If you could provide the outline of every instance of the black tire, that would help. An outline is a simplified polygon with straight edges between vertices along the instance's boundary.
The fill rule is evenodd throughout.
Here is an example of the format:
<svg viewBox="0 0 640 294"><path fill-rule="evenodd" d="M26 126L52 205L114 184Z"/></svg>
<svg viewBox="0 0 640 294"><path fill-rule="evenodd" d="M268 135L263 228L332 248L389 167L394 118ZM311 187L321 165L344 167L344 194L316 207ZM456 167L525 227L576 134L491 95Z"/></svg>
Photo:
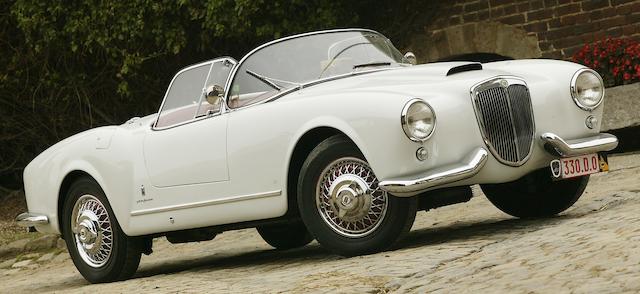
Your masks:
<svg viewBox="0 0 640 294"><path fill-rule="evenodd" d="M62 232L68 249L73 262L78 270L85 279L92 283L99 283L117 281L130 278L137 271L144 245L142 240L130 237L124 234L109 204L104 192L94 180L90 178L80 178L71 185L66 197L61 218ZM101 207L97 210L101 212L100 220L106 221L99 224L102 237L110 235L112 239L110 255L101 261L104 264L91 266L81 255L79 246L81 246L80 237L73 232L71 227L73 211L77 201L82 197L87 198L87 195L92 196L88 201L98 201L106 211L107 219ZM103 229L110 224L111 233Z"/></svg>
<svg viewBox="0 0 640 294"><path fill-rule="evenodd" d="M308 231L302 222L282 225L273 225L257 227L257 231L266 243L279 250L284 250L296 248L304 246L310 243L314 238Z"/></svg>
<svg viewBox="0 0 640 294"><path fill-rule="evenodd" d="M381 217L377 217L376 225L371 227L365 236L345 236L344 233L340 233L322 216L316 199L320 185L319 181L322 174L331 164L347 158L357 159L359 163L365 164L369 168L364 157L357 147L346 137L342 135L336 135L325 140L315 147L303 164L299 177L297 193L297 198L301 216L306 226L310 232L321 245L333 252L345 256L351 256L374 253L389 249L409 231L414 221L417 209L417 197L396 197L381 191L372 193L378 193L377 199L381 199L386 194L386 213L380 213ZM369 178L371 182L369 187L377 191L377 180L371 171ZM373 210L366 210L367 216ZM365 211L364 207L361 211Z"/></svg>
<svg viewBox="0 0 640 294"><path fill-rule="evenodd" d="M589 175L565 180L553 181L549 168L544 168L529 174L524 177L512 182L500 184L487 184L481 185L481 188L489 200L500 210L512 216L522 218L530 218L547 217L555 215L564 211L573 205L580 197L583 193L589 181Z"/></svg>

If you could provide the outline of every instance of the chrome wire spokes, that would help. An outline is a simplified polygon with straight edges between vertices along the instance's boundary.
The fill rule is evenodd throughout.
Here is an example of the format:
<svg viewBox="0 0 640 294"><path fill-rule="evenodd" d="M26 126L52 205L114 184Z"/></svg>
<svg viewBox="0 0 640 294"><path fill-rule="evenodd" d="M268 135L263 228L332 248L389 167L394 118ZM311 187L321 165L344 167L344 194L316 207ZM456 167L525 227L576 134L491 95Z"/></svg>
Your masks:
<svg viewBox="0 0 640 294"><path fill-rule="evenodd" d="M370 234L379 226L386 213L388 204L387 193L378 187L378 180L369 166L366 162L357 158L349 157L339 159L329 164L320 175L316 191L316 204L321 217L335 232L348 237L360 237Z"/></svg>
<svg viewBox="0 0 640 294"><path fill-rule="evenodd" d="M104 205L93 195L83 195L75 203L72 216L71 225L77 249L80 256L88 265L95 268L100 267L106 264L110 256L113 249L113 236L112 225L107 211Z"/></svg>

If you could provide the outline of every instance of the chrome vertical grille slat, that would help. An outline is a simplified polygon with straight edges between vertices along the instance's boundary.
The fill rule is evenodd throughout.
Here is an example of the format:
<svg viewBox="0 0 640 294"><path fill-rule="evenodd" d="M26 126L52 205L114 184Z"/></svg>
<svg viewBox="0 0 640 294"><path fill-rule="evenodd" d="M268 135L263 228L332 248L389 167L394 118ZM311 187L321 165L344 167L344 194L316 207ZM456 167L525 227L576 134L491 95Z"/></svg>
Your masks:
<svg viewBox="0 0 640 294"><path fill-rule="evenodd" d="M527 86L523 81L513 78L498 78L475 86L472 90L473 101L482 134L486 143L493 154L503 163L515 166L523 164L528 158L532 147L535 130L530 96Z"/></svg>
<svg viewBox="0 0 640 294"><path fill-rule="evenodd" d="M526 158L529 152L529 148L532 143L534 133L532 121L531 104L530 96L527 87L523 85L509 85L508 90L512 105L511 109L514 120L514 129L516 130L517 138L517 142L519 149L519 158Z"/></svg>

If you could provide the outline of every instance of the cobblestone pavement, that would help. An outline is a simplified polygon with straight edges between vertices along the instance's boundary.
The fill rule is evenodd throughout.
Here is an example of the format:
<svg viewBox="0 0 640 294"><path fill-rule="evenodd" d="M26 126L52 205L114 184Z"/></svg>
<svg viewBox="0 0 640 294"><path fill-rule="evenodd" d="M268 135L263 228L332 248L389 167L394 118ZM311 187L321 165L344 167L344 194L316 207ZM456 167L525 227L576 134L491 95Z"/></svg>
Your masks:
<svg viewBox="0 0 640 294"><path fill-rule="evenodd" d="M640 154L611 157L612 172L593 176L585 194L572 209L555 218L535 220L518 220L499 212L483 197L476 197L470 202L420 213L411 232L397 250L367 256L344 258L330 254L315 243L300 249L283 252L273 250L263 242L254 230L227 232L209 242L173 245L162 239L154 240L154 255L143 257L140 269L133 279L112 284L90 285L77 272L66 254L58 255L53 261L22 269L0 269L0 292L9 293L60 291L87 293L117 292L121 293L158 292L268 293L291 292L297 293L318 292L331 293L478 292L601 293L640 292ZM476 196L481 196L479 189L475 189Z"/></svg>

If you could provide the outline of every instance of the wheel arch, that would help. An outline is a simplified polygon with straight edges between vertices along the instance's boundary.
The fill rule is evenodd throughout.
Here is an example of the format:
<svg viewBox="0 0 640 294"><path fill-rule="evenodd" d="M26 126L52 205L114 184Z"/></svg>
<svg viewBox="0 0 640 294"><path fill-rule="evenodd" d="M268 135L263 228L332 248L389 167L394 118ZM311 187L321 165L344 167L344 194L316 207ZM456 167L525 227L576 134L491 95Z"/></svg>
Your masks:
<svg viewBox="0 0 640 294"><path fill-rule="evenodd" d="M297 200L297 191L298 179L300 171L304 162L313 149L324 140L335 135L342 135L349 139L358 149L362 151L352 138L338 128L327 126L319 126L306 131L297 141L290 156L287 174L287 183L286 187L287 191L287 205L288 207L286 215L296 217L299 215Z"/></svg>
<svg viewBox="0 0 640 294"><path fill-rule="evenodd" d="M99 186L105 193L107 195L107 199L111 202L108 196L109 195L102 180L95 171L91 171L90 169L86 168L81 168L77 167L75 168L70 168L65 174L58 186L57 203L56 210L58 221L58 230L62 237L62 222L64 217L63 212L64 206L69 190L73 184L75 182L79 179L84 178L88 178L96 182ZM115 217L117 218L117 214Z"/></svg>

